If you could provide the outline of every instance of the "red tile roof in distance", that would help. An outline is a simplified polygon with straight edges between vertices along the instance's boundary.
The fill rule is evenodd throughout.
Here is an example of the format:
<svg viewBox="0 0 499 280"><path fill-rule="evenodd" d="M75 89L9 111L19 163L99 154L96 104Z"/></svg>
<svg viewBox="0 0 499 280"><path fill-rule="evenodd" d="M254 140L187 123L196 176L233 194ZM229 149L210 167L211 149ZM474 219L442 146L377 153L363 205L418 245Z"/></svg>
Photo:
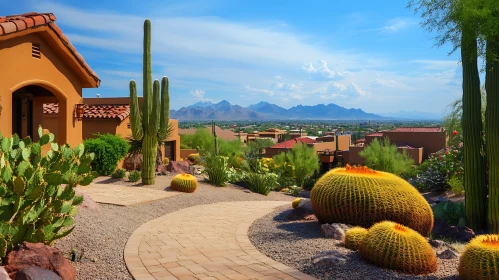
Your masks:
<svg viewBox="0 0 499 280"><path fill-rule="evenodd" d="M89 119L118 119L122 121L128 117L130 113L129 105L104 105L98 104L100 105L84 105L85 110L84 114L84 118ZM44 114L58 114L59 111L57 103L47 103L43 105L43 110Z"/></svg>
<svg viewBox="0 0 499 280"><path fill-rule="evenodd" d="M400 127L392 130L389 132L441 132L443 131L442 128L438 127Z"/></svg>
<svg viewBox="0 0 499 280"><path fill-rule="evenodd" d="M310 138L306 137L301 137L303 138L297 138L286 141L279 143L275 144L275 145L270 147L270 148L283 149L289 148L290 149L297 143L299 142L309 144L316 143L316 141Z"/></svg>
<svg viewBox="0 0 499 280"><path fill-rule="evenodd" d="M33 12L17 15L13 15L2 17L0 15L0 37L14 33L43 26L47 26L56 33L59 38L75 57L76 59L94 80L97 88L100 84L100 80L95 72L88 65L63 33L59 27L55 24L56 18L52 13L38 13Z"/></svg>
<svg viewBox="0 0 499 280"><path fill-rule="evenodd" d="M378 132L376 133L372 133L365 136L368 136L379 137L383 136L383 133L382 132Z"/></svg>

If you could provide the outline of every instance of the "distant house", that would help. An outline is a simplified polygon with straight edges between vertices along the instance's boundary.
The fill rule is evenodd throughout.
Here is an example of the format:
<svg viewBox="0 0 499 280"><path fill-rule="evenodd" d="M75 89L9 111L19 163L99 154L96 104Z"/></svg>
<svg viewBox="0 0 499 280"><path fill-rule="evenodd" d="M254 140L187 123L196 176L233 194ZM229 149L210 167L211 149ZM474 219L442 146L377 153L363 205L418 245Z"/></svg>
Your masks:
<svg viewBox="0 0 499 280"><path fill-rule="evenodd" d="M392 130L373 133L366 135L364 139L360 139L354 142L352 146L349 147L349 151L344 154L350 164L364 164L364 158L360 157L359 153L375 139L381 140L386 137L394 144L397 145L399 152L406 151L411 158L413 158L416 164L420 164L432 154L446 148L447 142L445 131L439 127L400 127Z"/></svg>
<svg viewBox="0 0 499 280"><path fill-rule="evenodd" d="M314 148L314 150L317 154L328 153L333 153L337 150L337 145L336 140L338 143L338 150L347 149L350 145L351 140L350 135L343 135L336 137L332 136L320 137L314 137L315 139L308 137L302 137L293 139L279 143L274 145L269 148L265 149L265 157L272 157L283 152L286 152L290 150L295 146L299 144L305 144L310 147Z"/></svg>

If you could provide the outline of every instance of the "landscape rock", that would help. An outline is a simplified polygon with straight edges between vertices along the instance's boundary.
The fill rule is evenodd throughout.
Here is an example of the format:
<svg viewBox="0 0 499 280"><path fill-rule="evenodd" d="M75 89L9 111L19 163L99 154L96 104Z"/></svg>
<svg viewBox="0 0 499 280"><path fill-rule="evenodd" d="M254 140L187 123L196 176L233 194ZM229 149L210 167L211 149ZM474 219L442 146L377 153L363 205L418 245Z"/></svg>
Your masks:
<svg viewBox="0 0 499 280"><path fill-rule="evenodd" d="M312 213L307 208L301 207L296 208L292 209L286 217L286 220L291 221L303 220Z"/></svg>
<svg viewBox="0 0 499 280"><path fill-rule="evenodd" d="M457 259L461 256L460 255L454 248L450 247L446 247L446 248L439 250L436 254L438 258L445 259Z"/></svg>
<svg viewBox="0 0 499 280"><path fill-rule="evenodd" d="M316 255L311 258L312 264L316 266L331 266L342 265L347 263L348 259L345 255L340 252L336 250L332 250L330 251L320 252L320 253Z"/></svg>
<svg viewBox="0 0 499 280"><path fill-rule="evenodd" d="M61 280L62 278L54 272L50 270L33 266L31 267L23 268L17 272L16 280Z"/></svg>
<svg viewBox="0 0 499 280"><path fill-rule="evenodd" d="M306 216L302 219L309 221L318 221L317 217L313 214L310 214Z"/></svg>
<svg viewBox="0 0 499 280"><path fill-rule="evenodd" d="M16 279L16 274L24 268L34 266L51 270L58 274L63 280L73 280L76 276L76 270L64 256L62 252L56 248L51 247L41 243L33 243L25 242L16 249L12 251L7 255L5 268L11 278Z"/></svg>
<svg viewBox="0 0 499 280"><path fill-rule="evenodd" d="M432 232L432 236L443 238L441 237L452 239L464 243L468 242L476 236L473 230L467 227L461 226L463 227L449 225L446 221L437 218L435 220L434 227Z"/></svg>
<svg viewBox="0 0 499 280"><path fill-rule="evenodd" d="M344 240L345 232L347 230L351 228L351 226L344 224L337 223L333 223L331 224L322 224L321 227L321 231L323 235L327 238L332 238L336 240Z"/></svg>
<svg viewBox="0 0 499 280"><path fill-rule="evenodd" d="M83 208L91 210L98 210L99 206L89 195L84 192L78 191L80 190L75 190L75 194L78 195L83 196L83 200L82 204L79 205L79 208Z"/></svg>
<svg viewBox="0 0 499 280"><path fill-rule="evenodd" d="M178 173L192 174L191 168L190 165L188 161L170 161L169 166L168 164L167 169L169 172Z"/></svg>
<svg viewBox="0 0 499 280"><path fill-rule="evenodd" d="M432 247L437 249L445 246L450 246L449 244L441 240L438 240L433 239L429 240L429 242Z"/></svg>
<svg viewBox="0 0 499 280"><path fill-rule="evenodd" d="M3 266L0 266L0 280L11 280L11 279L8 274L6 270Z"/></svg>
<svg viewBox="0 0 499 280"><path fill-rule="evenodd" d="M142 154L138 153L133 153L126 156L123 162L123 168L127 170L127 171L131 171L136 170L140 171L142 167L143 157L142 159Z"/></svg>

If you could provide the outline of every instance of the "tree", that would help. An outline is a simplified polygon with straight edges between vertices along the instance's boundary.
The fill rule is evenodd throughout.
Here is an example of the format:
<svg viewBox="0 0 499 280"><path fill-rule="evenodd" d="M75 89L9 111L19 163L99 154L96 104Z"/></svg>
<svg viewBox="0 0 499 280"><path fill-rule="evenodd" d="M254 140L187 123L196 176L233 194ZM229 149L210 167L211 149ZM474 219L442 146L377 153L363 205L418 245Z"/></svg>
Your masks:
<svg viewBox="0 0 499 280"><path fill-rule="evenodd" d="M438 31L437 46L441 46L449 42L454 46L451 53L460 48L463 73L462 121L464 154L464 165L465 173L464 180L466 212L466 216L469 226L475 230L482 230L486 228L487 214L487 188L485 180L486 169L485 168L483 134L482 125L480 83L478 65L478 51L483 49L478 40L480 33L479 25L482 14L480 8L485 0L411 0L408 6L415 9L415 13L420 12L423 18L422 26L431 31Z"/></svg>
<svg viewBox="0 0 499 280"><path fill-rule="evenodd" d="M392 173L396 175L399 175L409 170L414 163L413 159L409 157L405 150L403 153L399 153L396 145L391 144L389 138L385 137L381 142L376 138L358 154L366 160L365 165L372 169Z"/></svg>
<svg viewBox="0 0 499 280"><path fill-rule="evenodd" d="M294 167L294 174L295 182L297 186L303 186L306 177L314 174L315 171L319 170L319 160L313 148L307 146L306 144L301 143L294 146L290 151L276 155L273 158L276 164L280 165L284 165L287 163Z"/></svg>

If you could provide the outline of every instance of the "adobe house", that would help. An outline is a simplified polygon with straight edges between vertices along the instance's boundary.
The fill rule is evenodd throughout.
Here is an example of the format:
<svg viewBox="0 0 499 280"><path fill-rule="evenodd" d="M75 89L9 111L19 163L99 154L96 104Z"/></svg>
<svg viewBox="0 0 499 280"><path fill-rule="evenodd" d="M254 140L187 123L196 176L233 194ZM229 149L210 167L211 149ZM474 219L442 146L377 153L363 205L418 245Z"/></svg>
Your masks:
<svg viewBox="0 0 499 280"><path fill-rule="evenodd" d="M83 139L92 138L95 133L107 133L119 135L126 139L127 137L131 136L130 117L129 97L119 97L115 98L83 98L82 135ZM178 133L178 120L170 119L169 122L172 128L171 135L165 140L166 145L162 147L163 156L177 162L180 158L180 137ZM43 123L43 127L57 135L58 104L54 103L48 103L43 105L44 110ZM141 105L143 101L142 97L139 97L139 104Z"/></svg>
<svg viewBox="0 0 499 280"><path fill-rule="evenodd" d="M361 151L375 139L381 140L386 137L398 147L398 151L401 152L406 151L410 157L414 160L416 164L420 164L431 155L447 147L447 140L445 132L441 127L402 127L391 130L378 132L367 135L363 141L356 141L353 146L350 146L348 152L346 152L349 164L364 164L364 158L360 157L359 152Z"/></svg>
<svg viewBox="0 0 499 280"><path fill-rule="evenodd" d="M59 103L59 115L54 125L57 129L57 142L61 144L68 143L73 146L79 144L82 139L82 122L75 117L76 107L82 102L82 88L97 88L100 83L99 78L85 62L83 58L64 35L55 23L56 17L50 13L41 14L35 13L0 17L0 74L0 126L0 130L3 135L11 135L15 133L22 137L31 136L34 140L38 140L37 127L42 124L44 103Z"/></svg>

